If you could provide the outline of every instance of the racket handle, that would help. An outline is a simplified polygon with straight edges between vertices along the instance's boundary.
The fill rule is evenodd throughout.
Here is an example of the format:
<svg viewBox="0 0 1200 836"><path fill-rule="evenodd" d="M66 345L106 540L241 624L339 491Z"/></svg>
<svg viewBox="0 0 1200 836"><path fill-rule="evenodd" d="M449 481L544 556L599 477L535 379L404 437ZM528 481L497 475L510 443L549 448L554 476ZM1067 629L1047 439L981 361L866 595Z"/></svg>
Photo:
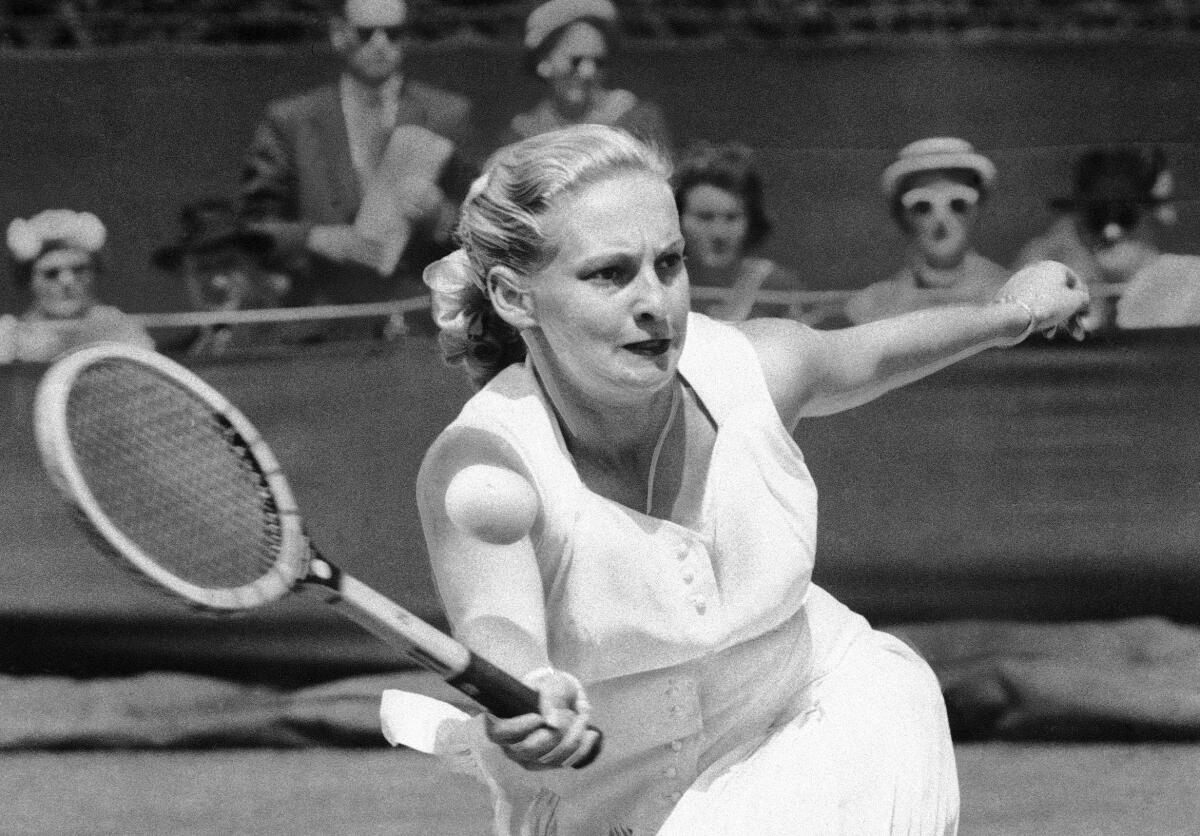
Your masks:
<svg viewBox="0 0 1200 836"><path fill-rule="evenodd" d="M468 665L461 672L445 678L446 682L469 696L496 717L507 718L539 712L539 695L536 691L473 652L469 651ZM583 761L574 764L574 768L582 768L593 762L600 752L603 738L602 732L589 724L588 729L596 733L597 740L591 751Z"/></svg>
<svg viewBox="0 0 1200 836"><path fill-rule="evenodd" d="M539 712L539 696L536 691L476 654L464 645L426 623L394 602L326 560L312 547L309 570L302 582L302 586L319 590L323 598L345 615L399 650L471 698L495 716L505 718ZM594 726L588 726L597 736L597 743L584 761L574 764L575 768L586 766L599 754L602 735Z"/></svg>
<svg viewBox="0 0 1200 836"><path fill-rule="evenodd" d="M446 678L447 683L465 693L495 716L501 718L509 718L539 711L539 696L536 691L478 655L469 651L469 659L466 667L460 672Z"/></svg>

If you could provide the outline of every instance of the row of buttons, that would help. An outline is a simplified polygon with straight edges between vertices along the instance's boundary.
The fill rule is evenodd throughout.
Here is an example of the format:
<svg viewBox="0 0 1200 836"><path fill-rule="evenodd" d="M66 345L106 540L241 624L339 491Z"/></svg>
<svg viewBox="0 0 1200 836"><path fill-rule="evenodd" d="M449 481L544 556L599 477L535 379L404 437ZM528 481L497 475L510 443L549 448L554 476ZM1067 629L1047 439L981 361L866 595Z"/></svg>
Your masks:
<svg viewBox="0 0 1200 836"><path fill-rule="evenodd" d="M704 615L707 610L707 602L701 594L692 594L687 600L699 615ZM696 579L696 573L693 567L685 565L681 571L681 578L686 585L692 585ZM692 549L688 543L682 543L676 553L677 560L682 563L686 561Z"/></svg>
<svg viewBox="0 0 1200 836"><path fill-rule="evenodd" d="M670 702L668 710L672 717L681 717L691 712L694 698L694 684L687 677L680 679L671 679L664 695ZM682 796L682 792L676 789L662 795L662 801L667 806L674 806ZM667 766L662 773L663 777L669 780L677 779L681 773L677 762ZM683 751L685 744L684 739L673 739L666 747L677 756Z"/></svg>
<svg viewBox="0 0 1200 836"><path fill-rule="evenodd" d="M682 794L679 790L675 790L664 794L662 797L665 804L672 806L680 800ZM663 776L668 779L676 779L680 774L679 768L675 765L671 765L663 770ZM684 744L682 740L672 740L669 745L669 749L674 753L681 753Z"/></svg>

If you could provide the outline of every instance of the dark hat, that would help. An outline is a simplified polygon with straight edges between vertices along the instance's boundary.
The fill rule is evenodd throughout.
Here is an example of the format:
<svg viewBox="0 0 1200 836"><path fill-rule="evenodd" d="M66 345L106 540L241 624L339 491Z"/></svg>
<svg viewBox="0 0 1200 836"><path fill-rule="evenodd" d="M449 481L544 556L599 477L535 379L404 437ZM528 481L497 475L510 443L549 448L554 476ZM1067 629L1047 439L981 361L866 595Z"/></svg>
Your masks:
<svg viewBox="0 0 1200 836"><path fill-rule="evenodd" d="M1100 205L1122 203L1143 206L1154 206L1171 199L1172 183L1163 152L1156 148L1148 152L1138 148L1120 147L1116 148L1097 148L1086 151L1076 161L1073 174L1073 191L1069 196L1053 198L1048 202L1052 208L1062 211L1072 211Z"/></svg>
<svg viewBox="0 0 1200 836"><path fill-rule="evenodd" d="M199 201L185 205L180 212L181 237L175 243L158 248L152 255L152 263L165 270L175 270L179 268L183 255L189 253L209 252L229 248L240 249L255 255L264 255L270 248L273 240L265 233L246 228L237 218L233 209L228 201L212 198Z"/></svg>

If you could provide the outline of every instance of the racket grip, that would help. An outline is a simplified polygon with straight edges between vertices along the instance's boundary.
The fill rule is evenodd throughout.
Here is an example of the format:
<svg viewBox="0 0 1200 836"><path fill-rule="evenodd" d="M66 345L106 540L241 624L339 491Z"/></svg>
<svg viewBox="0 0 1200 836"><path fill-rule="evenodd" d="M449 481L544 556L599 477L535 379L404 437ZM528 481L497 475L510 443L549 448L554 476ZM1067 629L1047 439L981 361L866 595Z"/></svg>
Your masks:
<svg viewBox="0 0 1200 836"><path fill-rule="evenodd" d="M460 672L445 679L448 683L469 696L496 717L509 718L539 711L539 697L536 691L473 652L469 652L468 666Z"/></svg>
<svg viewBox="0 0 1200 836"><path fill-rule="evenodd" d="M496 717L509 718L531 713L539 713L539 695L536 691L473 652L469 652L468 665L461 672L446 678L446 682L469 696ZM600 752L603 736L599 729L589 725L588 729L597 733L597 742L584 760L575 764L573 768L582 768L593 762Z"/></svg>

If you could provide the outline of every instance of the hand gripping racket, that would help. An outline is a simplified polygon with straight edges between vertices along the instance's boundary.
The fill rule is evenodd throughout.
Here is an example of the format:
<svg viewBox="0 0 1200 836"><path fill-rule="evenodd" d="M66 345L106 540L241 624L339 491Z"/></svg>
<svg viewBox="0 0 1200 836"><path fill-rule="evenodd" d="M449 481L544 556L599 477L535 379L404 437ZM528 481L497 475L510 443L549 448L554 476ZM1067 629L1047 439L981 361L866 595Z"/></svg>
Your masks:
<svg viewBox="0 0 1200 836"><path fill-rule="evenodd" d="M246 417L218 392L186 368L148 349L102 342L66 355L49 368L39 384L35 400L35 432L44 465L53 483L76 512L76 518L106 554L189 605L207 612L230 613L254 609L305 587L319 592L324 601L501 718L539 712L538 693L323 558L308 539L292 492L273 453ZM595 759L599 742L583 764Z"/></svg>

